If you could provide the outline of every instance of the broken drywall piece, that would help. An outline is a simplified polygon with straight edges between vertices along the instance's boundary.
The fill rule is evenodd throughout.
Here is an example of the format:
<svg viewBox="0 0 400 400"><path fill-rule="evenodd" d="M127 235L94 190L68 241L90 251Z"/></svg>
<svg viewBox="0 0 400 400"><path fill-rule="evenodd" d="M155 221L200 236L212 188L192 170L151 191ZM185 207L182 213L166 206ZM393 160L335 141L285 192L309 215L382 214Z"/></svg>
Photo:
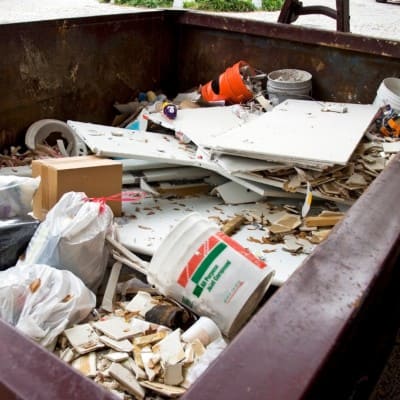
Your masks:
<svg viewBox="0 0 400 400"><path fill-rule="evenodd" d="M115 340L119 340L131 338L140 333L142 330L136 329L122 318L118 317L112 317L107 319L101 320L94 323L94 327L100 331L105 335Z"/></svg>
<svg viewBox="0 0 400 400"><path fill-rule="evenodd" d="M273 233L274 234L280 234L287 233L292 231L301 225L302 221L300 216L291 214L285 212L285 214L269 227L269 231Z"/></svg>
<svg viewBox="0 0 400 400"><path fill-rule="evenodd" d="M272 163L267 161L248 158L241 157L237 156L226 155L222 154L215 157L215 162L228 172L232 174L240 172L245 172L262 171L272 167L277 167L283 164Z"/></svg>
<svg viewBox="0 0 400 400"><path fill-rule="evenodd" d="M72 121L68 121L68 124L75 132L87 145L94 153L100 156L126 158L132 158L178 165L194 165L196 160L196 150L194 146L180 144L176 138L170 135L143 131L134 131L127 129L95 124ZM113 133L118 132L121 136L114 136ZM202 163L201 159L198 164L200 167Z"/></svg>
<svg viewBox="0 0 400 400"><path fill-rule="evenodd" d="M260 200L264 197L250 190L235 182L231 181L223 184L217 187L212 190L211 194L217 194L223 199L226 204L237 204L252 203Z"/></svg>
<svg viewBox="0 0 400 400"><path fill-rule="evenodd" d="M311 233L311 237L310 239L311 243L315 244L319 244L325 240L329 235L331 231L331 229L322 229L324 230L312 231Z"/></svg>
<svg viewBox="0 0 400 400"><path fill-rule="evenodd" d="M171 364L175 364L183 360L185 356L183 345L181 341L181 336L180 329L177 329L168 335L156 345L152 348L159 353L163 362Z"/></svg>
<svg viewBox="0 0 400 400"><path fill-rule="evenodd" d="M239 105L220 107L207 107L179 110L175 120L167 120L162 112L147 114L148 119L155 123L166 127L175 131L177 136L185 136L199 146L206 146L211 138L218 137L219 135L244 124L256 117Z"/></svg>
<svg viewBox="0 0 400 400"><path fill-rule="evenodd" d="M145 346L156 343L165 338L168 334L168 332L163 330L155 333L135 338L133 342L135 346Z"/></svg>
<svg viewBox="0 0 400 400"><path fill-rule="evenodd" d="M142 171L146 170L146 171L154 169L161 169L165 170L166 169L176 167L172 164L149 160L145 160L130 158L127 158L118 160L122 163L123 172L135 172Z"/></svg>
<svg viewBox="0 0 400 400"><path fill-rule="evenodd" d="M178 397L182 395L186 392L186 389L180 387L168 385L157 382L145 381L141 381L140 384L144 387L152 390L160 394L165 396L175 398L173 397Z"/></svg>
<svg viewBox="0 0 400 400"><path fill-rule="evenodd" d="M141 319L135 318L131 318L129 322L130 326L131 324L131 329L132 329L137 332L142 334L146 334L146 332L150 330L151 326L151 324L147 321ZM153 305L154 307L154 302Z"/></svg>
<svg viewBox="0 0 400 400"><path fill-rule="evenodd" d="M109 369L109 374L119 382L127 391L138 399L142 400L145 396L145 392L144 390L135 377L132 372L127 369L121 365L117 363L112 363Z"/></svg>
<svg viewBox="0 0 400 400"><path fill-rule="evenodd" d="M285 235L283 249L291 253L295 254L302 250L302 246L297 240L296 236L292 235Z"/></svg>
<svg viewBox="0 0 400 400"><path fill-rule="evenodd" d="M186 181L202 179L211 176L212 172L207 170L196 167L171 167L173 168L161 169L154 169L146 171L147 170L143 171L143 175L147 183L148 182L152 182L179 181Z"/></svg>
<svg viewBox="0 0 400 400"><path fill-rule="evenodd" d="M100 336L99 338L102 343L103 343L112 349L119 352L131 352L133 348L133 347L132 343L128 340L127 339L121 340L116 340L112 339L107 336Z"/></svg>
<svg viewBox="0 0 400 400"><path fill-rule="evenodd" d="M144 370L138 366L136 362L130 357L129 358L127 361L129 367L135 375L136 379L140 379L143 380L147 379L147 376Z"/></svg>
<svg viewBox="0 0 400 400"><path fill-rule="evenodd" d="M400 141L396 141L398 142L385 142L382 144L383 148L383 151L387 153L396 153L400 151Z"/></svg>
<svg viewBox="0 0 400 400"><path fill-rule="evenodd" d="M130 312L139 314L143 317L145 316L146 312L150 310L152 308L157 304L149 293L143 291L139 291L126 306L125 309Z"/></svg>
<svg viewBox="0 0 400 400"><path fill-rule="evenodd" d="M129 354L125 352L110 352L104 355L104 357L108 360L114 362L122 362L129 359Z"/></svg>
<svg viewBox="0 0 400 400"><path fill-rule="evenodd" d="M178 385L183 382L184 379L182 369L182 365L181 363L173 364L166 363L162 363L162 368L164 372L164 384L175 386Z"/></svg>
<svg viewBox="0 0 400 400"><path fill-rule="evenodd" d="M147 376L150 381L153 381L160 371L161 370L161 366L159 365L160 357L159 355L153 352L150 346L146 346L141 349L141 357L144 367Z"/></svg>
<svg viewBox="0 0 400 400"><path fill-rule="evenodd" d="M68 363L69 363L75 359L76 357L77 359L77 354L74 350L69 347L68 347L63 351L61 352L60 357L62 360Z"/></svg>
<svg viewBox="0 0 400 400"><path fill-rule="evenodd" d="M315 247L315 246L308 241L308 240L301 238L296 238L296 242L300 245L302 246L302 252L305 254L311 254Z"/></svg>
<svg viewBox="0 0 400 400"><path fill-rule="evenodd" d="M69 341L76 351L80 354L85 354L100 348L104 347L104 344L100 342L99 337L92 327L88 324L77 325L71 328L65 330L64 333Z"/></svg>
<svg viewBox="0 0 400 400"><path fill-rule="evenodd" d="M109 312L113 312L113 302L120 273L122 266L121 262L117 262L113 264L104 295L102 301L101 308Z"/></svg>
<svg viewBox="0 0 400 400"><path fill-rule="evenodd" d="M95 377L97 372L96 363L96 353L94 352L90 352L92 353L86 354L74 360L71 365L74 368L81 372L84 375L91 378Z"/></svg>
<svg viewBox="0 0 400 400"><path fill-rule="evenodd" d="M346 104L348 113L340 113L321 112L321 106L319 102L303 100L287 100L277 106L270 112L263 114L259 117L240 127L232 130L215 138L210 138L207 146L214 151L272 161L283 162L291 162L295 161L345 165L373 119L378 109L372 105ZM282 129L282 121L288 126L297 127L294 129Z"/></svg>
<svg viewBox="0 0 400 400"><path fill-rule="evenodd" d="M160 194L159 192L146 182L144 178L142 176L139 180L140 184L140 189L147 193L149 193L153 195L154 196L159 196Z"/></svg>

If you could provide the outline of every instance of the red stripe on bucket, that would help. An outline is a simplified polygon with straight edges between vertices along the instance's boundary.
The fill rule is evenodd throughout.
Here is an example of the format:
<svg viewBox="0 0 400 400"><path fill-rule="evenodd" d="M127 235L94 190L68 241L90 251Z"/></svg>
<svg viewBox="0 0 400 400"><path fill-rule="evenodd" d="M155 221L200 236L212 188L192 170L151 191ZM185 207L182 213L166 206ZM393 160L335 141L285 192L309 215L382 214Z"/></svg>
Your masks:
<svg viewBox="0 0 400 400"><path fill-rule="evenodd" d="M187 287L186 286L189 280L203 260L208 254L213 247L215 247L219 240L216 236L212 235L214 236L209 237L206 242L201 245L182 271L177 281L177 283L183 287Z"/></svg>
<svg viewBox="0 0 400 400"><path fill-rule="evenodd" d="M232 239L221 231L220 231L216 233L216 236L226 243L232 248L241 254L251 262L261 269L265 268L268 265L263 261L261 260L253 254L248 250L241 246L239 243Z"/></svg>

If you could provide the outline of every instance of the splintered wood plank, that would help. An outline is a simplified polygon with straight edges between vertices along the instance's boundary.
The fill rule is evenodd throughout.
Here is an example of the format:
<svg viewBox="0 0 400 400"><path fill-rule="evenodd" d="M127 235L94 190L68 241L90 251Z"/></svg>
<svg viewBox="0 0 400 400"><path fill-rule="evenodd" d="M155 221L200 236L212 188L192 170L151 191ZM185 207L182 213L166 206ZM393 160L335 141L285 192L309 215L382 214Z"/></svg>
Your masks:
<svg viewBox="0 0 400 400"><path fill-rule="evenodd" d="M306 226L311 227L322 227L333 226L340 221L343 217L343 215L327 215L329 216L324 216L306 217L304 220Z"/></svg>

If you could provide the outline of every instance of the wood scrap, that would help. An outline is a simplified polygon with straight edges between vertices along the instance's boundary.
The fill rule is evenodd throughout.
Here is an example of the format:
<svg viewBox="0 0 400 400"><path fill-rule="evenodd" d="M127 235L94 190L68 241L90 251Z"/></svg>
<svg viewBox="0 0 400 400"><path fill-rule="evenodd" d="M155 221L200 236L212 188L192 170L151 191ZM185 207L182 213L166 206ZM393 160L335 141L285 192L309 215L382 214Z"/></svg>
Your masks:
<svg viewBox="0 0 400 400"><path fill-rule="evenodd" d="M224 223L221 229L225 234L229 236L237 230L243 225L246 220L244 216L240 215L239 215L237 216L236 216Z"/></svg>
<svg viewBox="0 0 400 400"><path fill-rule="evenodd" d="M332 215L328 216L314 216L306 217L304 220L305 225L311 227L322 227L333 226L337 223L341 221L343 217L343 215Z"/></svg>

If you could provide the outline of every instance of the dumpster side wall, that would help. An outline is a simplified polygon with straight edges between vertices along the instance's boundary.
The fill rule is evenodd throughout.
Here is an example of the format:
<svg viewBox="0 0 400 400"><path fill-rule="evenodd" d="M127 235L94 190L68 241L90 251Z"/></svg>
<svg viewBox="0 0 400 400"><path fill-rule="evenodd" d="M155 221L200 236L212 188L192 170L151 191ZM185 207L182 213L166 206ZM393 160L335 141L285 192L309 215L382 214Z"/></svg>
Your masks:
<svg viewBox="0 0 400 400"><path fill-rule="evenodd" d="M159 87L164 63L164 51L169 52L168 48L174 31L168 30L162 12L132 14L125 16L108 16L2 25L0 25L0 52L2 56L0 60L0 147L12 145L22 140L27 127L38 119L47 118L54 118L63 120L72 119L102 123L110 123L114 114L113 107L114 102L124 102L135 98L138 90L147 90Z"/></svg>
<svg viewBox="0 0 400 400"><path fill-rule="evenodd" d="M312 96L318 99L371 103L380 81L387 76L399 76L400 52L398 43L329 32L186 12L156 12L4 25L0 26L0 90L0 147L20 141L27 126L41 118L74 119L108 124L114 115L112 106L115 101L124 102L134 97L135 91L160 88L171 94L173 89L185 90L216 77L228 66L241 59L266 72L283 67L303 68L312 72L315 84ZM184 399L264 399L345 398L358 378L371 373L383 338L391 338L398 324L399 292L395 290L398 274L400 214L398 210L400 159L398 155L352 208L328 239L272 297L246 325L224 352L186 394ZM7 356L0 371L0 393L26 399L47 398L34 382L45 385L48 380L55 380L51 389L57 394L66 381L57 378L65 373L74 385L68 393L70 399L89 398L81 395L80 381L86 382L88 392L96 389L87 380L26 339L12 328L0 322L0 331ZM344 380L338 382L335 373L339 370ZM371 358L362 365L372 347ZM33 368L38 380L31 379ZM36 357L40 362L40 367L33 363ZM109 398L99 392L97 398Z"/></svg>
<svg viewBox="0 0 400 400"><path fill-rule="evenodd" d="M375 97L377 88L382 80L389 76L400 76L400 51L398 43L346 34L285 25L216 17L212 19L208 15L183 14L178 21L181 25L179 61L179 86L181 90L215 79L229 66L240 60L245 60L253 67L267 73L278 69L293 68L306 70L313 75L312 97L319 100L360 103L365 104L372 103Z"/></svg>

